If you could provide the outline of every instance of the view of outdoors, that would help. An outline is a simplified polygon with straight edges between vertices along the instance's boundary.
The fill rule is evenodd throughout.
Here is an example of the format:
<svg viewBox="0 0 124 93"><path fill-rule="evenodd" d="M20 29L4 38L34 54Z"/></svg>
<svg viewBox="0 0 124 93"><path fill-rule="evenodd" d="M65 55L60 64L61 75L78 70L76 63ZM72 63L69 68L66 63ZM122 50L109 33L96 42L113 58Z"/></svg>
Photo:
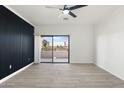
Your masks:
<svg viewBox="0 0 124 93"><path fill-rule="evenodd" d="M41 61L44 62L68 62L68 36L55 36L51 37L50 36L46 37L42 37L42 48L41 52L42 50L41 55Z"/></svg>

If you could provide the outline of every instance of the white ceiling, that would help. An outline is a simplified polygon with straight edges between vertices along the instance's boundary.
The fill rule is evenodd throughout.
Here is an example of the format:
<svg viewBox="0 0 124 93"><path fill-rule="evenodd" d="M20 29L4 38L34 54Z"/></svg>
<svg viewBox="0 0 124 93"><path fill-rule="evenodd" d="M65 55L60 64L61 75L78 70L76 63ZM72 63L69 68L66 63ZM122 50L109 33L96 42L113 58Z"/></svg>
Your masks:
<svg viewBox="0 0 124 93"><path fill-rule="evenodd" d="M111 13L114 12L112 11L116 9L120 6L114 5L90 5L86 7L82 8L72 11L74 13L77 15L77 18L72 18L71 16L63 15L62 16L62 11L58 10L60 9L54 9L48 8L47 9L45 5L9 5L11 6L7 6L13 9L14 11L18 13L23 17L29 21L33 24L37 26L45 24L93 24L97 23L101 20L106 17ZM68 17L70 19L68 20L63 20L64 17ZM61 5L57 6L52 6L55 7L64 7Z"/></svg>

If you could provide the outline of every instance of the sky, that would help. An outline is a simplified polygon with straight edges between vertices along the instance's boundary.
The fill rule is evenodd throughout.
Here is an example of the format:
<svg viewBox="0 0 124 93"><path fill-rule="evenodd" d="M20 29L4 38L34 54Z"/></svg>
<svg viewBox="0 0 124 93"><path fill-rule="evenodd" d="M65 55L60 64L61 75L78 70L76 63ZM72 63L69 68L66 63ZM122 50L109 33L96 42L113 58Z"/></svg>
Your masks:
<svg viewBox="0 0 124 93"><path fill-rule="evenodd" d="M55 47L57 45L64 45L64 42L68 43L68 37L62 36L54 36L53 39ZM48 40L46 41L50 42L50 45L52 45L52 37L43 37L43 39Z"/></svg>

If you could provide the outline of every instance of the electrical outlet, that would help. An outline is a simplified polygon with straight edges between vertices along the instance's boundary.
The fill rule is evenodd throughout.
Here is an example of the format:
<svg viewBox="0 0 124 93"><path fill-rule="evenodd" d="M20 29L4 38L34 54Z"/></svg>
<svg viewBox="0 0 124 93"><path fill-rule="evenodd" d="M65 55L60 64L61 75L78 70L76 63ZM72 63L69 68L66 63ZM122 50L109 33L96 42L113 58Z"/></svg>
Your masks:
<svg viewBox="0 0 124 93"><path fill-rule="evenodd" d="M12 69L12 65L9 65L9 69Z"/></svg>
<svg viewBox="0 0 124 93"><path fill-rule="evenodd" d="M30 61L30 58L28 58L28 61Z"/></svg>

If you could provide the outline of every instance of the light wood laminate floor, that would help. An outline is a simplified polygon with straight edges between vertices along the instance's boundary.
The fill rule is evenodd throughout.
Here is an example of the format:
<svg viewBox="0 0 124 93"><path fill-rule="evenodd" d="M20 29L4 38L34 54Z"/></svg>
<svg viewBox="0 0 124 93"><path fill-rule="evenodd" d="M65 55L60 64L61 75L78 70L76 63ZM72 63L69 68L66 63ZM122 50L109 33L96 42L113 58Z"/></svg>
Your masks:
<svg viewBox="0 0 124 93"><path fill-rule="evenodd" d="M42 63L38 64L34 64L30 66L30 67L16 75L10 79L0 85L0 87L9 88L15 88L19 87L20 88L101 88L99 87L106 88L111 88L120 87L124 87L124 81L121 80L93 64L59 64Z"/></svg>

